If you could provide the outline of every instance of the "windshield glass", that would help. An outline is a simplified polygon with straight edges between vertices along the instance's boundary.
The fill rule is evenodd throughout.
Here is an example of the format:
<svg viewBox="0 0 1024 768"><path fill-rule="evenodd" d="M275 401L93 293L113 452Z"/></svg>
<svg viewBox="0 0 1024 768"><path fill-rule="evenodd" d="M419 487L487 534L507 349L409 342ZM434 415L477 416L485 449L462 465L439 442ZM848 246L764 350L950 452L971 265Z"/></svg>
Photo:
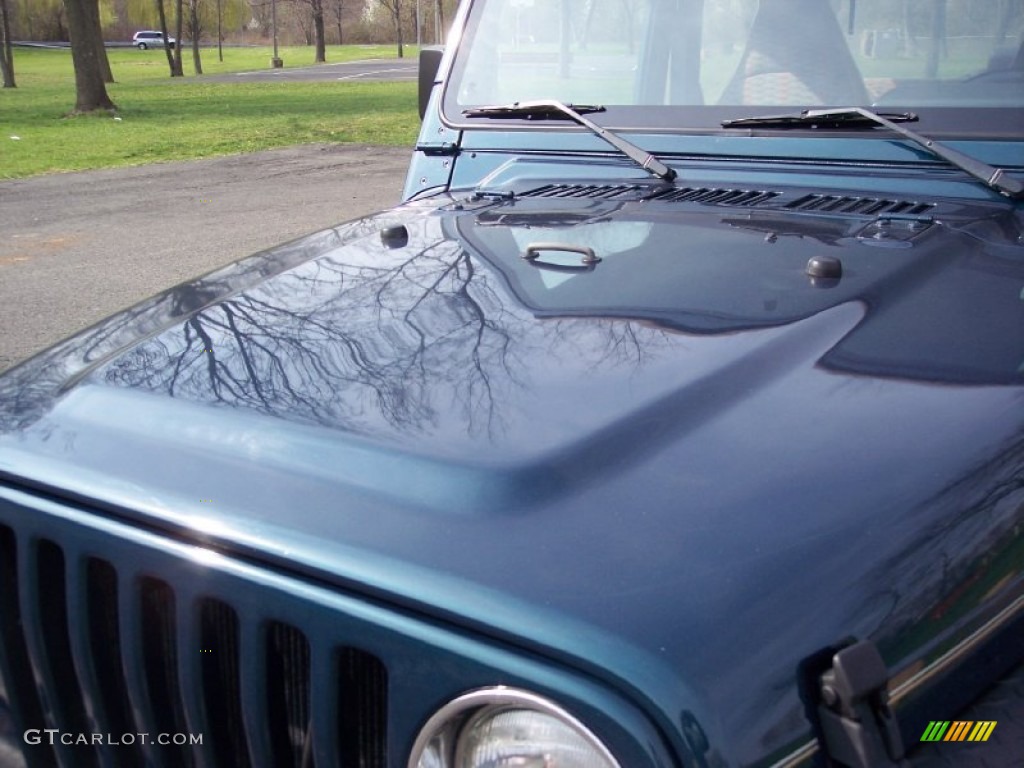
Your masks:
<svg viewBox="0 0 1024 768"><path fill-rule="evenodd" d="M1014 108L1024 107L1024 0L489 0L477 1L470 15L471 31L459 52L445 103L449 116L469 107L535 99L556 99L568 103L702 107L812 107L853 105L869 107Z"/></svg>

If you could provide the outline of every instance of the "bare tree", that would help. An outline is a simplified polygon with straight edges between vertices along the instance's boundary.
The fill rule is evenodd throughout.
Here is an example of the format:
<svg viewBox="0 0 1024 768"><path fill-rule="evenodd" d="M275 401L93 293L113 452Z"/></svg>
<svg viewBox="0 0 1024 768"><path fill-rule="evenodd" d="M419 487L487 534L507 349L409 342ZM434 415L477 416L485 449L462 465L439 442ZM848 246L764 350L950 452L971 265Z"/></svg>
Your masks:
<svg viewBox="0 0 1024 768"><path fill-rule="evenodd" d="M446 26L448 22L448 11L446 11L446 5L450 8L452 4L451 0L431 0L433 7L432 13L428 11L432 17L434 40L437 43L444 43L446 35ZM623 0L625 4L629 5L629 0Z"/></svg>
<svg viewBox="0 0 1024 768"><path fill-rule="evenodd" d="M164 45L163 45L169 68L170 75L175 77L175 68L173 55L169 43L169 35L165 8L163 0L154 0L154 5L156 9L157 15L158 26L162 36Z"/></svg>
<svg viewBox="0 0 1024 768"><path fill-rule="evenodd" d="M62 0L7 0L6 4L13 24L15 19L22 36L28 39L53 41L60 40L66 41L68 37L64 9Z"/></svg>
<svg viewBox="0 0 1024 768"><path fill-rule="evenodd" d="M191 42L194 70L197 75L203 74L199 44L199 40L202 32L201 21L199 11L200 0L189 0L189 8L188 31ZM181 44L179 39L179 48Z"/></svg>
<svg viewBox="0 0 1024 768"><path fill-rule="evenodd" d="M99 110L115 110L116 106L112 101L106 91L100 59L98 52L102 43L102 33L98 23L97 0L64 0L70 38L76 85L76 101L75 112L84 113Z"/></svg>
<svg viewBox="0 0 1024 768"><path fill-rule="evenodd" d="M325 16L325 3L329 0L294 0L294 18L302 30L306 43L315 45L315 63L326 63ZM309 10L307 14L305 10L307 6Z"/></svg>
<svg viewBox="0 0 1024 768"><path fill-rule="evenodd" d="M312 11L314 31L315 53L315 63L322 63L326 62L326 53L324 11L323 0L308 0Z"/></svg>
<svg viewBox="0 0 1024 768"><path fill-rule="evenodd" d="M175 36L176 40L173 52L173 61L171 77L183 77L182 57L181 56L184 24L183 0L175 0L176 22L176 31ZM169 44L168 43L165 35L165 45Z"/></svg>
<svg viewBox="0 0 1024 768"><path fill-rule="evenodd" d="M343 36L342 19L344 11L343 4L343 0L330 0L331 5L330 6L333 14L337 29L337 41L339 45L343 45Z"/></svg>
<svg viewBox="0 0 1024 768"><path fill-rule="evenodd" d="M2 74L2 83L4 88L16 88L13 60L13 51L11 41L9 14L7 0L0 0L0 74Z"/></svg>
<svg viewBox="0 0 1024 768"><path fill-rule="evenodd" d="M205 34L216 28L219 52L223 41L222 28L239 27L259 12L260 8L251 9L246 0L187 0L187 8L182 8L183 3L173 1L170 11L173 15L181 7L182 19L180 24L173 18L169 23L178 27L176 34L169 28L167 3L163 0L120 0L124 5L126 17L160 31L165 41L164 48L171 76L182 76L183 72L180 66L180 57L175 58L175 51L167 41L177 36L178 45L186 38L191 41L193 61L197 75L202 73L201 52L198 45Z"/></svg>
<svg viewBox="0 0 1024 768"><path fill-rule="evenodd" d="M394 21L397 37L398 58L403 58L404 54L403 49L403 38L401 12L402 12L402 0L378 0L381 6L386 9Z"/></svg>

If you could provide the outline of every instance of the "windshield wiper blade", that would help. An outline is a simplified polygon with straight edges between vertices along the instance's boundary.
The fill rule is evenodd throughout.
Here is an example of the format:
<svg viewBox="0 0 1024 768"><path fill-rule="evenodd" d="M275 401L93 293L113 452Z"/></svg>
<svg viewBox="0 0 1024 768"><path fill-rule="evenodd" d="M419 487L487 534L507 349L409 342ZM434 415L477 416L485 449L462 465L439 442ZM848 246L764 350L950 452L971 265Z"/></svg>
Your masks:
<svg viewBox="0 0 1024 768"><path fill-rule="evenodd" d="M957 167L1006 197L1013 198L1024 198L1024 183L1007 175L1005 169L997 168L934 140L928 138L897 123L917 120L915 113L878 113L859 107L848 107L836 109L806 110L798 114L757 117L723 121L722 126L726 128L761 127L782 128L808 126L831 127L854 127L858 125L876 125L884 127L910 140Z"/></svg>
<svg viewBox="0 0 1024 768"><path fill-rule="evenodd" d="M581 114L607 111L605 107L600 105L574 104L565 104L551 100L516 102L505 105L485 106L463 110L463 114L468 117L518 118L533 119L575 119L571 113Z"/></svg>
<svg viewBox="0 0 1024 768"><path fill-rule="evenodd" d="M464 110L463 114L468 117L543 119L564 117L570 119L587 128L599 137L623 153L651 174L667 182L673 181L677 173L651 154L620 136L600 126L583 116L584 112L604 112L604 106L586 105L567 105L556 100L535 100L495 106L480 107Z"/></svg>
<svg viewBox="0 0 1024 768"><path fill-rule="evenodd" d="M918 120L918 116L913 112L897 113L871 113L867 116L855 111L854 110L806 110L799 113L761 116L724 120L721 124L725 128L764 127L776 128L799 127L842 128L847 127L875 127L880 125L878 118L882 118L892 122L912 122Z"/></svg>

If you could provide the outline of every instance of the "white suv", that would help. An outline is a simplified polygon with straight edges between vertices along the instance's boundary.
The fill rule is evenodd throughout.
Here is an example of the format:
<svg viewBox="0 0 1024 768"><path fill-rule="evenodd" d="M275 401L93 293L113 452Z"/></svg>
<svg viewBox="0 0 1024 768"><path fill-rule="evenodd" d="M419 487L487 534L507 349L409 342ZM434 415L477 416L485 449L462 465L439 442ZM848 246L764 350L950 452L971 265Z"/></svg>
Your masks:
<svg viewBox="0 0 1024 768"><path fill-rule="evenodd" d="M145 50L151 47L163 47L163 34L159 31L138 31L133 38L133 44L141 50ZM176 42L175 38L169 38L169 46L174 49Z"/></svg>

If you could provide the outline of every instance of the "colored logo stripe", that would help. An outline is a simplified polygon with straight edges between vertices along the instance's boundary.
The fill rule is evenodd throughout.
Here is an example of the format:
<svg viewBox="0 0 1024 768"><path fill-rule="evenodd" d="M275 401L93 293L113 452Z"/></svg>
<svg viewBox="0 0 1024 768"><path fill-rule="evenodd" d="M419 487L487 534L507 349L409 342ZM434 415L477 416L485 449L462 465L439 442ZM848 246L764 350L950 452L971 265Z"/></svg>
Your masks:
<svg viewBox="0 0 1024 768"><path fill-rule="evenodd" d="M983 742L988 740L998 721L930 721L920 740L924 742L950 741L959 742L965 741Z"/></svg>
<svg viewBox="0 0 1024 768"><path fill-rule="evenodd" d="M931 721L922 736L921 741L931 742L932 741L940 741L948 728L950 722L946 721Z"/></svg>
<svg viewBox="0 0 1024 768"><path fill-rule="evenodd" d="M982 742L987 741L995 727L997 721L978 721L967 740Z"/></svg>
<svg viewBox="0 0 1024 768"><path fill-rule="evenodd" d="M951 726L944 740L945 741L963 741L973 723L969 721L954 721Z"/></svg>

